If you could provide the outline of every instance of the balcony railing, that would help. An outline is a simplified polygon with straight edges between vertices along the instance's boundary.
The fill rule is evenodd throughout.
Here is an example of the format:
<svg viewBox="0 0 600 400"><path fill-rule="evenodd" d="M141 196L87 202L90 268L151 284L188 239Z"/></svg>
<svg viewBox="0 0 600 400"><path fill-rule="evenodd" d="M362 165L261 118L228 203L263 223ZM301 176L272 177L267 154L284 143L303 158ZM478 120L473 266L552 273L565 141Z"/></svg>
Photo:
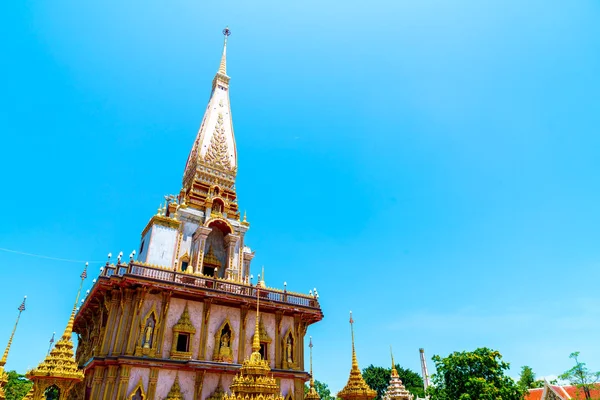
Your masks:
<svg viewBox="0 0 600 400"><path fill-rule="evenodd" d="M257 287L255 286L208 276L184 273L152 266L144 265L133 262L127 264L114 265L110 264L104 266L101 273L100 277L125 276L129 275L147 278L159 281L171 282L181 285L200 288L220 292L251 297L256 297L256 293ZM304 307L319 309L320 307L316 296L288 292L270 288L261 288L259 294L261 298L277 302Z"/></svg>

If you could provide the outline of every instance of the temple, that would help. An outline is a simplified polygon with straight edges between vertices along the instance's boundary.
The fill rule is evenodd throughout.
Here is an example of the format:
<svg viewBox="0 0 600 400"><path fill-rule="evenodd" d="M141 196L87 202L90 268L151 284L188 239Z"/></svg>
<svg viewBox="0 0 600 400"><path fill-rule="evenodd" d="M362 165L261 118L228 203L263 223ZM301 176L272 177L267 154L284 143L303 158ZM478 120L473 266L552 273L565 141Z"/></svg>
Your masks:
<svg viewBox="0 0 600 400"><path fill-rule="evenodd" d="M395 367L393 352L391 355L392 364L391 373L389 384L383 397L383 400L413 400L413 395L406 389L401 380Z"/></svg>
<svg viewBox="0 0 600 400"><path fill-rule="evenodd" d="M352 343L352 362L350 374L347 384L337 395L337 397L343 400L374 400L377 396L377 392L368 386L363 377L358 365L355 349L353 327L354 321L352 318L352 312L350 312L350 320Z"/></svg>
<svg viewBox="0 0 600 400"><path fill-rule="evenodd" d="M235 184L238 164L230 103L226 53L230 30L225 28L221 61L213 80L207 107L184 168L181 190L177 195L168 195L142 231L140 247L126 258L120 253L115 259L110 256L74 318L73 329L79 338L75 361L85 376L81 383L73 385L71 399L220 399L231 389L232 396L251 390L240 383L239 377L277 383L277 391L270 385L267 391L278 399L280 395L289 400L303 400L304 384L310 377L304 368L304 340L308 326L323 319L317 293L303 294L267 287L263 272L254 283L250 272L251 262L255 254L246 244L245 235L251 224L240 214ZM258 293L260 297L261 313L251 313ZM250 365L247 360L258 363Z"/></svg>
<svg viewBox="0 0 600 400"><path fill-rule="evenodd" d="M572 385L559 385L551 384L547 381L544 381L544 386L540 388L529 389L524 398L526 400L560 400L583 399L587 398L583 388ZM589 395L591 399L600 398L600 384L596 383L591 385L590 384Z"/></svg>

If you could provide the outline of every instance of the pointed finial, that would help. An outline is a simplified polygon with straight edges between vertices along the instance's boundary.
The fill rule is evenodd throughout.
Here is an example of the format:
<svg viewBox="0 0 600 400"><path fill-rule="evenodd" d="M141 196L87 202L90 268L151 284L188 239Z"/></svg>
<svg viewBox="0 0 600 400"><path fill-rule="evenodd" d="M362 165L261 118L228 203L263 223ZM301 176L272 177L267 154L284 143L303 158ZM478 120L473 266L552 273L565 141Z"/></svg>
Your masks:
<svg viewBox="0 0 600 400"><path fill-rule="evenodd" d="M398 375L397 371L395 367L395 365L393 353L392 347L390 344L391 362L392 360L391 376L393 377L397 377Z"/></svg>
<svg viewBox="0 0 600 400"><path fill-rule="evenodd" d="M309 340L310 356L310 368L311 382L311 386L313 386L314 385L313 378L312 358L312 350L313 346L312 341L312 336L309 336Z"/></svg>
<svg viewBox="0 0 600 400"><path fill-rule="evenodd" d="M260 352L260 339L259 334L260 336L259 323L259 308L260 298L259 294L260 290L258 286L256 290L257 294L257 308L256 317L255 328L255 332L253 340L252 350L255 354Z"/></svg>
<svg viewBox="0 0 600 400"><path fill-rule="evenodd" d="M354 340L354 336L353 327L354 321L352 315L352 311L350 311L350 321L349 319L351 329L352 347L352 368L354 369L358 369L358 364L356 356Z"/></svg>
<svg viewBox="0 0 600 400"><path fill-rule="evenodd" d="M264 264L262 267L262 275L261 286L266 288L265 277L264 268Z"/></svg>
<svg viewBox="0 0 600 400"><path fill-rule="evenodd" d="M70 339L71 338L74 321L75 316L77 309L77 307L81 293L84 280L87 278L87 270L88 264L86 263L83 271L80 276L81 280L79 288L77 294L74 306L66 328L63 334L62 339Z"/></svg>
<svg viewBox="0 0 600 400"><path fill-rule="evenodd" d="M219 74L226 75L226 48L228 36L230 36L231 32L229 28L227 27L223 30L224 40L223 51L221 60L218 72Z"/></svg>
<svg viewBox="0 0 600 400"><path fill-rule="evenodd" d="M242 223L243 222L247 222L247 213L245 209L243 219Z"/></svg>
<svg viewBox="0 0 600 400"><path fill-rule="evenodd" d="M27 296L24 296L23 300L18 309L19 312L12 332L4 352L2 357L0 360L0 376L3 372L3 368L6 363L7 359L13 339L19 322L20 318L22 312L25 311L25 305Z"/></svg>
<svg viewBox="0 0 600 400"><path fill-rule="evenodd" d="M49 341L49 346L47 354L49 354L53 343L54 343L55 339L55 333L57 332L53 332L52 336Z"/></svg>

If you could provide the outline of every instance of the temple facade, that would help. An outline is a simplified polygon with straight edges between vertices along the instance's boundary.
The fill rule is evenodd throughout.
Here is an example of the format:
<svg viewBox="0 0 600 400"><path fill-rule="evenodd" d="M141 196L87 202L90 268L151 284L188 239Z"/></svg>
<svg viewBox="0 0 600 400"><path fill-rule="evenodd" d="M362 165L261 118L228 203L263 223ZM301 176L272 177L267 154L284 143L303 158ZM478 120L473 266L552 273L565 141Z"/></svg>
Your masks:
<svg viewBox="0 0 600 400"><path fill-rule="evenodd" d="M302 294L267 287L263 273L253 282L250 268L254 253L244 241L250 224L239 210L235 185L237 157L229 95L230 79L227 73L226 52L229 29L224 29L225 39L221 61L213 82L208 105L184 168L181 192L167 197L142 231L140 247L126 258L121 254L107 262L74 317L73 330L79 336L75 359L84 374L83 382L73 387L71 399L220 399L236 387L243 388L235 378L246 359L257 359L256 353L278 387L277 392L287 400L302 400L304 384L310 377L305 371L304 342L308 326L321 320L323 316L316 293ZM261 314L252 312L258 295L261 305Z"/></svg>

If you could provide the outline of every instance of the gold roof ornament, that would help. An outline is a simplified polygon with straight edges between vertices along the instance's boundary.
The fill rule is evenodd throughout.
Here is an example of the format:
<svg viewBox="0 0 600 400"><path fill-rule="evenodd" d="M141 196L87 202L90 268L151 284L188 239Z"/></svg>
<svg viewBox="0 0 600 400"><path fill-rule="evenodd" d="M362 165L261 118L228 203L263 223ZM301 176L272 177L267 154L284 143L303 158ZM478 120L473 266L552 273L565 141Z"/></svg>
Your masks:
<svg viewBox="0 0 600 400"><path fill-rule="evenodd" d="M5 400L5 393L3 388L5 387L8 381L8 376L4 369L10 349L20 318L22 312L25 311L25 304L27 296L25 296L21 304L18 308L19 312L14 326L10 337L2 357L0 360L0 400Z"/></svg>
<svg viewBox="0 0 600 400"><path fill-rule="evenodd" d="M392 362L391 375L390 379L389 384L383 397L384 400L412 400L414 396L408 391L407 391L400 378L396 369L391 346L390 345L391 358Z"/></svg>
<svg viewBox="0 0 600 400"><path fill-rule="evenodd" d="M196 329L192 323L190 318L187 301L184 308L184 309L177 323L171 328L175 331L186 333L194 334L196 331Z"/></svg>
<svg viewBox="0 0 600 400"><path fill-rule="evenodd" d="M352 365L348 382L344 388L336 395L343 400L372 400L377 396L377 392L368 386L363 377L359 368L356 355L354 341L353 325L354 321L352 317L352 312L350 312L350 321L352 341Z"/></svg>
<svg viewBox="0 0 600 400"><path fill-rule="evenodd" d="M179 381L178 374L177 374L169 392L165 398L165 400L184 400L183 394L181 393L181 389Z"/></svg>
<svg viewBox="0 0 600 400"><path fill-rule="evenodd" d="M55 385L59 388L61 395L66 397L76 383L80 382L84 379L84 375L83 371L79 369L74 357L72 335L73 325L79 299L84 281L87 276L87 262L84 270L80 276L81 280L74 305L68 322L64 332L60 339L56 343L54 347L42 362L35 368L26 373L26 377L34 382L34 398L39 397L49 387Z"/></svg>
<svg viewBox="0 0 600 400"><path fill-rule="evenodd" d="M305 394L305 399L312 400L320 400L320 397L315 388L312 364L312 350L313 346L312 342L312 338L311 336L309 340L310 356L310 378L309 389L306 395Z"/></svg>
<svg viewBox="0 0 600 400"><path fill-rule="evenodd" d="M212 245L209 245L209 249L203 260L204 265L210 266L221 267L221 263L218 259L214 253Z"/></svg>
<svg viewBox="0 0 600 400"><path fill-rule="evenodd" d="M253 338L252 351L250 357L244 360L239 373L235 376L231 385L230 384L231 395L224 394L223 400L282 400L284 399L280 392L280 388L273 376L268 374L271 372L268 361L263 359L260 353L261 347L260 343L259 322L260 318L259 311L260 290L257 287L257 309L255 325L255 333Z"/></svg>

